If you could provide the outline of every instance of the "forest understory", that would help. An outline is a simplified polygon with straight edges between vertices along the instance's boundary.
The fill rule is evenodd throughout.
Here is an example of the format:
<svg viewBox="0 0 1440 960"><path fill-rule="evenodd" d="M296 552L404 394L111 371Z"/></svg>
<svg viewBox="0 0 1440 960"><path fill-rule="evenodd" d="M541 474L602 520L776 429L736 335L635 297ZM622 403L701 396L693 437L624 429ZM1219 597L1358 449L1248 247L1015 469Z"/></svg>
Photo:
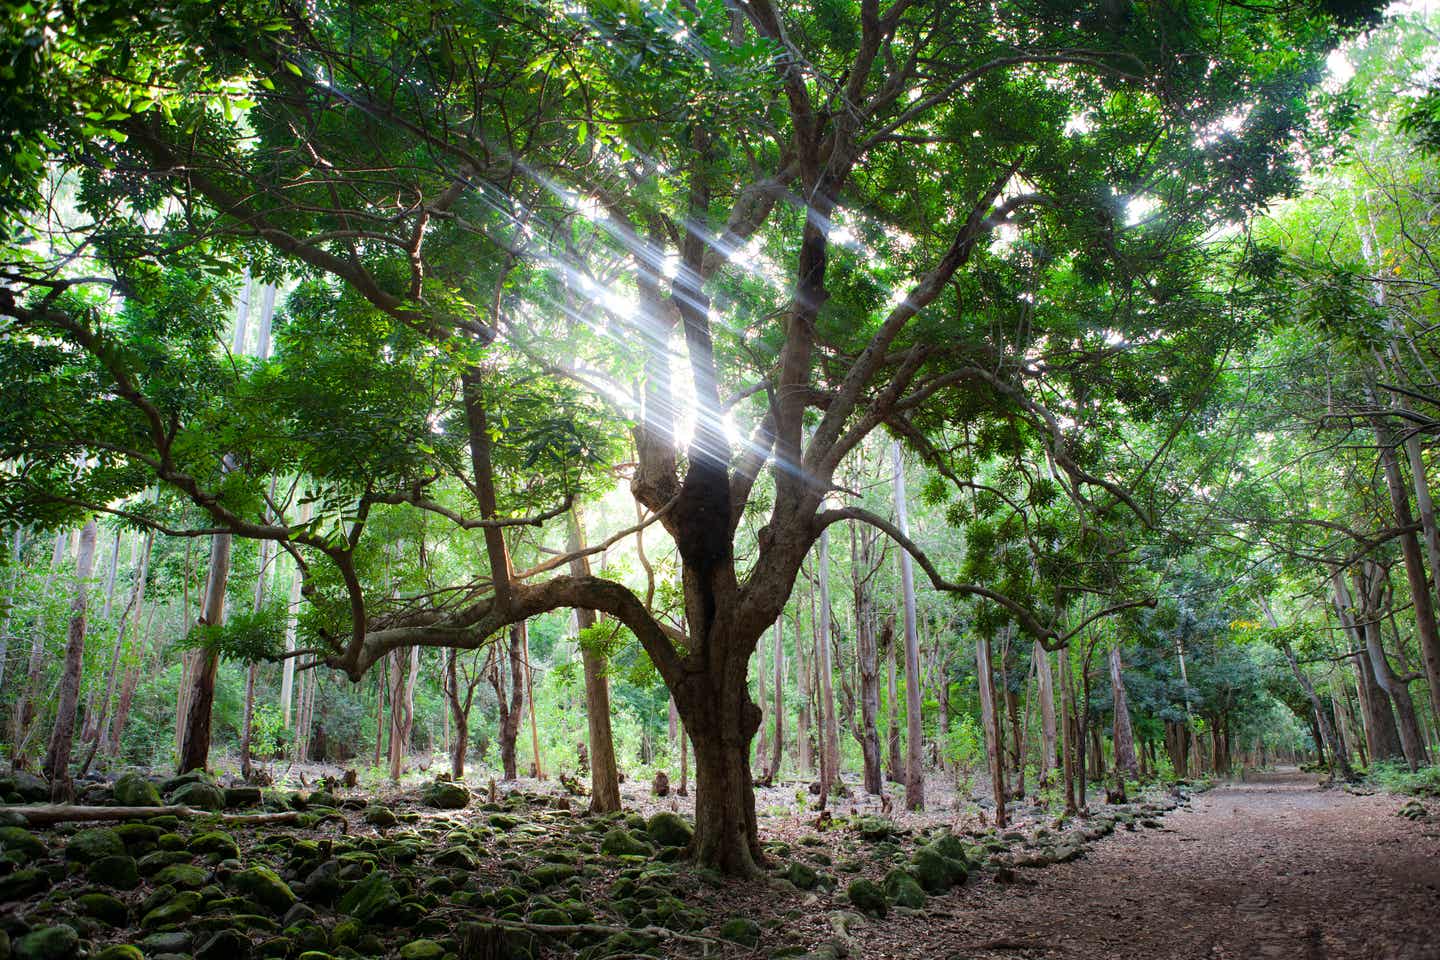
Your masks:
<svg viewBox="0 0 1440 960"><path fill-rule="evenodd" d="M1060 818L1020 809L1007 830L945 820L940 812L897 820L861 812L761 817L761 836L772 862L765 879L730 880L684 861L680 846L691 834L683 798L650 799L618 814L592 816L555 784L523 783L470 790L442 781L376 798L355 790L276 792L222 820L136 813L111 821L41 825L59 809L43 804L0 807L0 847L11 870L0 878L0 925L20 956L58 959L85 954L107 960L193 955L197 960L384 955L413 960L566 957L1021 958L1426 958L1440 955L1425 921L1440 890L1440 813L1433 804L1318 782L1318 777L1286 768L1193 794L1182 785L1123 804L1096 802L1088 816ZM254 793L207 794L208 779L151 784L193 804L244 806ZM134 774L117 787L91 786L89 800L159 800ZM39 796L38 787L21 777L4 785ZM274 823L240 822L261 807Z"/></svg>

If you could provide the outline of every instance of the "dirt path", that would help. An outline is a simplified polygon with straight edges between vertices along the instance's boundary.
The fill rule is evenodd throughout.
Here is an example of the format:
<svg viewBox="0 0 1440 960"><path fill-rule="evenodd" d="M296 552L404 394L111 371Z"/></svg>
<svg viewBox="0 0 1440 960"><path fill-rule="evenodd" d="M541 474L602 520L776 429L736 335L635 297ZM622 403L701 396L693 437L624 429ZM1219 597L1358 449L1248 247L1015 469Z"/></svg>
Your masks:
<svg viewBox="0 0 1440 960"><path fill-rule="evenodd" d="M1355 796L1337 789L1321 790L1312 776L1271 774L1258 781L1219 787L1196 798L1191 807L1166 816L1163 830L1122 831L1094 846L1082 860L1023 874L1034 885L1004 886L988 883L935 903L934 919L894 921L871 930L866 957L1091 960L1162 960L1266 958L1305 960L1427 960L1440 957L1440 823L1417 823L1394 816L1402 801L1390 796Z"/></svg>

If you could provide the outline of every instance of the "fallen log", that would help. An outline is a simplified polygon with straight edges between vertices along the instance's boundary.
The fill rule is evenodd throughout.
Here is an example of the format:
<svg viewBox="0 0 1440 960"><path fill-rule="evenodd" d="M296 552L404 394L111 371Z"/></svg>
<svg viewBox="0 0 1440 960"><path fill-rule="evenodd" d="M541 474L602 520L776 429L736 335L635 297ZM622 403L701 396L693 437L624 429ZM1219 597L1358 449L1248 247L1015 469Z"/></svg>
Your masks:
<svg viewBox="0 0 1440 960"><path fill-rule="evenodd" d="M24 817L31 826L43 826L71 822L100 821L117 821L147 819L158 816L173 816L189 819L215 818L225 823L237 825L254 825L301 822L301 811L287 811L253 814L228 814L196 809L185 805L151 806L96 806L61 804L28 805L0 806L0 810L16 813Z"/></svg>

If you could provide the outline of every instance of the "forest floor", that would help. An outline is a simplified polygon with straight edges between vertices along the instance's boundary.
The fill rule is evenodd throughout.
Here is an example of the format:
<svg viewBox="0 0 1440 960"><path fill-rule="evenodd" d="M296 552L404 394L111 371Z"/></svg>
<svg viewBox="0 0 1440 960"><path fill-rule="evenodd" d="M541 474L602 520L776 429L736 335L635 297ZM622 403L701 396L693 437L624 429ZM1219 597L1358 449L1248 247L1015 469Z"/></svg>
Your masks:
<svg viewBox="0 0 1440 960"><path fill-rule="evenodd" d="M1337 788L1321 789L1313 775L1286 772L1250 775L1249 782L1220 785L1166 816L1161 830L1118 832L1093 846L1083 859L1024 874L1024 887L989 883L963 888L930 910L927 921L903 920L873 927L863 949L866 957L1063 958L1067 960L1153 958L1252 958L1429 960L1440 956L1433 920L1440 902L1440 817L1414 823L1396 815L1402 801L1390 795L1359 796Z"/></svg>
<svg viewBox="0 0 1440 960"><path fill-rule="evenodd" d="M596 818L552 783L472 784L473 794L444 783L394 789L379 798L361 791L267 791L261 806L287 822L217 823L158 814L119 827L26 829L19 808L0 809L0 946L19 960L58 960L88 952L92 960L138 960L129 943L149 960L322 960L398 956L406 960L469 960L474 957L662 957L955 960L1237 960L1249 958L1440 960L1432 923L1440 896L1440 805L1320 786L1313 775L1263 773L1201 793L1157 788L1123 806L1092 800L1091 816L1063 819L1034 805L1017 805L1011 826L996 831L974 800L932 793L929 812L883 817L874 801L841 801L822 814L804 807L815 800L796 783L760 792L760 832L772 870L767 878L739 883L684 863L681 854L689 798L655 798L627 783L626 812ZM192 802L208 788L235 810L242 792L156 779L172 802ZM470 939L477 920L486 936L520 937L504 953ZM92 784L84 802L114 803L111 784ZM0 783L0 796L44 791L43 784ZM436 797L458 789L456 810Z"/></svg>

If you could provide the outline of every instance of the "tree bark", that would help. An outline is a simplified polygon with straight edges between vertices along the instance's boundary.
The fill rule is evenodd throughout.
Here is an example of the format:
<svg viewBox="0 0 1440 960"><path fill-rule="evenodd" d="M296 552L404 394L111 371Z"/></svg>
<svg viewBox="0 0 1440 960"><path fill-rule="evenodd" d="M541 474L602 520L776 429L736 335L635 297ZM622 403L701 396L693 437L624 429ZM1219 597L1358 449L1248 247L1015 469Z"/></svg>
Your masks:
<svg viewBox="0 0 1440 960"><path fill-rule="evenodd" d="M1120 778L1136 779L1139 775L1138 763L1135 754L1134 737L1128 707L1119 648L1117 644L1110 649L1109 665L1112 688L1114 718L1113 722L1115 762L1117 774Z"/></svg>
<svg viewBox="0 0 1440 960"><path fill-rule="evenodd" d="M621 809L618 773L611 724L611 709L606 656L604 652L585 639L585 632L597 623L596 611L580 607L575 612L583 664L591 780L590 810L595 813L610 813ZM569 532L567 548L572 554L580 551L585 544L582 516L577 506L570 511L568 522ZM587 557L579 556L570 563L572 576L587 576L591 574Z"/></svg>
<svg viewBox="0 0 1440 960"><path fill-rule="evenodd" d="M411 658L413 653L418 653L418 648L396 648L390 655L390 683L389 696L390 706L388 772L391 783L398 783L403 772L404 761L409 751L411 734L413 727L413 695L414 683Z"/></svg>
<svg viewBox="0 0 1440 960"><path fill-rule="evenodd" d="M66 648L57 700L56 718L43 766L43 773L51 782L51 798L56 802L70 799L74 790L68 770L73 746L86 635L86 620L90 577L93 571L97 534L96 521L92 518L82 527L77 555L76 585L71 605Z"/></svg>
<svg viewBox="0 0 1440 960"><path fill-rule="evenodd" d="M1387 575L1375 564L1367 562L1364 566L1366 573L1356 572L1356 589L1365 599L1362 609L1364 642L1376 683L1390 699L1395 710L1396 726L1405 760L1412 771L1428 763L1424 742L1417 720L1415 708L1407 684L1395 673L1384 650L1381 615L1381 600Z"/></svg>
<svg viewBox="0 0 1440 960"><path fill-rule="evenodd" d="M756 702L762 708L762 722L760 726L758 739L755 746L752 767L760 771L759 779L762 783L766 779L765 768L769 751L769 726L764 715L768 703L767 676L764 645L758 645L755 657L755 672L757 676Z"/></svg>
<svg viewBox="0 0 1440 960"><path fill-rule="evenodd" d="M18 525L13 530L11 541L11 561L8 588L13 597L20 582L23 570L22 559L25 536L25 527ZM0 690L3 690L8 660L8 651L14 614L14 602L5 605L0 620Z"/></svg>
<svg viewBox="0 0 1440 960"><path fill-rule="evenodd" d="M806 780L814 773L814 746L812 738L812 720L811 665L804 653L804 645L801 641L800 622L797 612L794 630L796 658L797 696L797 764L799 775Z"/></svg>
<svg viewBox="0 0 1440 960"><path fill-rule="evenodd" d="M828 529L820 534L817 558L818 608L815 624L816 669L819 688L821 716L821 794L829 796L840 776L839 765L840 754L833 684L830 593L829 584L829 538ZM700 757L701 747L695 740L697 763L697 789L699 783Z"/></svg>
<svg viewBox="0 0 1440 960"><path fill-rule="evenodd" d="M1003 759L1004 751L994 684L989 636L981 630L976 638L976 670L985 740L987 763L992 785L992 793L995 805L995 825L1002 828L1007 824L1007 792L1005 786L1005 765Z"/></svg>
<svg viewBox="0 0 1440 960"><path fill-rule="evenodd" d="M893 614L886 619L884 626L883 641L887 651L887 688L888 710L887 749L888 777L892 783L904 783L901 749L899 695L897 675L897 646Z"/></svg>
<svg viewBox="0 0 1440 960"><path fill-rule="evenodd" d="M461 697L458 670L458 652L451 649L445 665L445 691L453 727L450 756L452 777L458 780L464 777L469 738L469 715L473 699L474 686L470 686L465 696Z"/></svg>
<svg viewBox="0 0 1440 960"><path fill-rule="evenodd" d="M906 775L906 806L910 811L924 808L921 677L920 672L916 604L911 556L903 548L899 552L904 616L904 625L907 731ZM900 445L896 440L891 447L893 466L893 485L898 528L905 537L909 536L905 481Z"/></svg>
<svg viewBox="0 0 1440 960"><path fill-rule="evenodd" d="M1051 773L1055 766L1057 751L1057 735L1053 679L1049 654L1037 639L1032 647L1032 656L1036 666L1037 692L1041 717L1041 755L1039 777L1041 788L1049 786Z"/></svg>
<svg viewBox="0 0 1440 960"><path fill-rule="evenodd" d="M533 776L538 780L546 780L539 747L533 677L533 668L528 641L528 626L522 622L521 634L522 638L525 693L528 700L528 712L532 746Z"/></svg>
<svg viewBox="0 0 1440 960"><path fill-rule="evenodd" d="M1001 683L999 702L1004 702L1006 726L1010 744L1008 754L1010 771L1013 775L1010 789L1016 798L1024 796L1024 755L1018 698L1011 684L1013 669L1012 645L1014 626L1007 623L1004 633L1000 671ZM1006 752L1002 751L1002 757L1006 756Z"/></svg>
<svg viewBox="0 0 1440 960"><path fill-rule="evenodd" d="M44 670L47 626L43 606L32 627L32 640L25 682L16 699L11 734L13 747L12 764L17 769L23 769L28 763L27 754L36 712L36 698L39 694ZM58 570L64 558L68 539L67 531L60 531L56 533L48 571L41 593L42 605L49 602Z"/></svg>
<svg viewBox="0 0 1440 960"><path fill-rule="evenodd" d="M523 712L524 693L523 680L522 625L514 623L508 630L509 691L506 690L506 669L497 650L491 658L490 682L496 693L499 713L497 735L501 756L503 777L507 782L517 779L516 743Z"/></svg>
<svg viewBox="0 0 1440 960"><path fill-rule="evenodd" d="M1058 655L1061 693L1062 775L1066 812L1076 814L1083 805L1083 797L1078 792L1076 763L1077 745L1077 735L1072 673L1069 658L1069 649L1067 645L1061 647Z"/></svg>
<svg viewBox="0 0 1440 960"><path fill-rule="evenodd" d="M860 713L860 742L863 758L863 776L865 791L874 796L884 792L878 731L879 687L878 658L875 630L875 611L868 584L873 548L876 538L869 529L859 534L853 521L850 526L852 590L856 622L856 642Z"/></svg>
<svg viewBox="0 0 1440 960"><path fill-rule="evenodd" d="M178 748L180 774L207 766L211 737L211 719L219 661L217 653L202 649L197 652L186 696L185 718ZM225 595L231 564L232 537L229 533L212 536L211 554L200 621L201 625L218 626L223 625L225 613Z"/></svg>
<svg viewBox="0 0 1440 960"><path fill-rule="evenodd" d="M1401 473L1390 428L1379 416L1372 420L1383 470L1397 528L1403 531L1398 537L1416 623L1416 630L1424 665L1432 711L1440 717L1440 634L1418 539L1413 531L1408 529L1414 525L1408 494Z"/></svg>
<svg viewBox="0 0 1440 960"><path fill-rule="evenodd" d="M1331 577L1335 606L1345 634L1351 641L1362 697L1361 702L1365 717L1365 733L1368 750L1372 761L1395 758L1403 758L1404 754L1389 697L1379 685L1374 674L1364 627L1355 620L1352 611L1365 615L1353 605L1343 574L1336 568Z"/></svg>
<svg viewBox="0 0 1440 960"><path fill-rule="evenodd" d="M773 665L774 669L773 686L773 700L774 730L771 761L766 777L766 781L772 781L779 776L783 759L784 729L784 689L783 613L776 618L774 630Z"/></svg>

